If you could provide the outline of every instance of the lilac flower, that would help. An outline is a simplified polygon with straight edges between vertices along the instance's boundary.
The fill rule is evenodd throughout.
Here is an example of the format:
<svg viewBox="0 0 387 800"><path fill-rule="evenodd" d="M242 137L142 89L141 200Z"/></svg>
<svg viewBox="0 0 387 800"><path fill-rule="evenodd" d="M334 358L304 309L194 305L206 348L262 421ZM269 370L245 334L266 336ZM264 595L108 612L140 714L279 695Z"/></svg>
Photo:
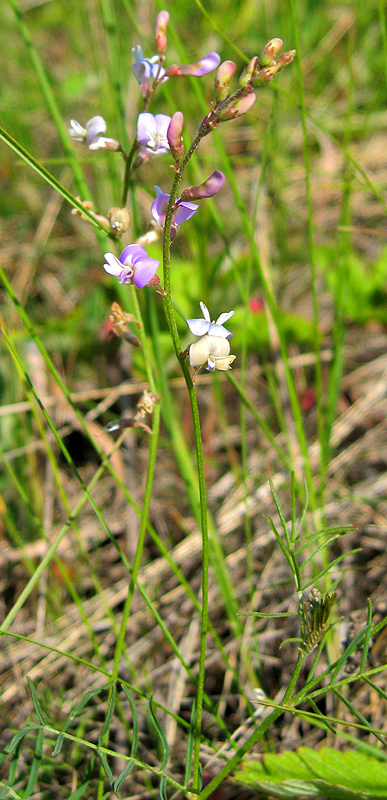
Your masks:
<svg viewBox="0 0 387 800"><path fill-rule="evenodd" d="M231 370L231 365L237 356L230 354L230 343L225 337L211 335L207 333L189 347L189 357L190 363L196 373L205 364L207 370L212 372L216 369L223 371Z"/></svg>
<svg viewBox="0 0 387 800"><path fill-rule="evenodd" d="M118 150L120 147L119 142L113 139L102 137L98 134L105 133L106 129L106 122L102 116L97 115L89 120L84 128L74 119L70 119L70 127L68 130L70 137L74 140L87 145L90 150L103 149ZM94 141L96 135L98 138Z"/></svg>
<svg viewBox="0 0 387 800"><path fill-rule="evenodd" d="M176 201L175 211L173 215L171 234L173 230L173 237L176 231L176 227L191 218L198 209L198 205L191 202L181 202L180 199ZM156 186L156 199L152 202L151 212L154 219L164 228L166 214L169 202L170 195L162 192L160 188Z"/></svg>
<svg viewBox="0 0 387 800"><path fill-rule="evenodd" d="M140 113L137 122L137 137L140 143L147 151L149 155L163 155L167 153L169 149L169 145L167 137L167 131L172 118L169 115L159 114L154 115L149 113Z"/></svg>
<svg viewBox="0 0 387 800"><path fill-rule="evenodd" d="M137 288L141 288L153 281L160 262L150 257L145 249L136 244L132 244L125 247L118 259L113 253L106 253L104 257L108 263L103 264L106 272L119 278L120 284L134 284Z"/></svg>
<svg viewBox="0 0 387 800"><path fill-rule="evenodd" d="M220 57L218 53L212 51L198 61L188 65L172 65L167 68L165 74L170 77L188 76L201 77L209 73L218 67L220 61Z"/></svg>
<svg viewBox="0 0 387 800"><path fill-rule="evenodd" d="M200 301L200 305L203 315L203 319L187 319L186 321L191 332L198 337L202 337L207 334L214 337L219 337L227 339L231 338L234 335L224 327L223 323L227 322L234 314L234 311L222 313L215 322L211 322L210 315L208 309L204 303Z"/></svg>
<svg viewBox="0 0 387 800"><path fill-rule="evenodd" d="M149 59L144 59L142 47L138 46L132 49L132 53L135 59L135 62L132 67L134 75L141 88L142 95L145 96L150 85L150 81L158 75L160 82L164 82L168 79L165 76L165 70L159 66L159 56L156 55Z"/></svg>

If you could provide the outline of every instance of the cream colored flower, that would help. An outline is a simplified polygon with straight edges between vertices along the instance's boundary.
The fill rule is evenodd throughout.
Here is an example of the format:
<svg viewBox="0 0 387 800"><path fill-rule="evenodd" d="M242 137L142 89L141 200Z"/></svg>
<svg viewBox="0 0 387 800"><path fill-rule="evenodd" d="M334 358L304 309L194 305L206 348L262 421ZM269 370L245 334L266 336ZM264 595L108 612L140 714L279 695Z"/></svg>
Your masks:
<svg viewBox="0 0 387 800"><path fill-rule="evenodd" d="M230 345L229 340L223 337L206 334L196 342L190 345L189 350L189 355L190 363L194 370L197 370L204 366L210 371L217 369L223 371L231 369L231 365L237 356L230 354Z"/></svg>

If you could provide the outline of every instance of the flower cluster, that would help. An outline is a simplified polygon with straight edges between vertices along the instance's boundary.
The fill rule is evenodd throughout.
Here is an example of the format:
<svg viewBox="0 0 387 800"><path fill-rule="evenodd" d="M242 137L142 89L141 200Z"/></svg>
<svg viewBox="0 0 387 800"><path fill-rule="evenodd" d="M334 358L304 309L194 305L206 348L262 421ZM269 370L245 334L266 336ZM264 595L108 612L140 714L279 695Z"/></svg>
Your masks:
<svg viewBox="0 0 387 800"><path fill-rule="evenodd" d="M104 136L108 124L101 115L93 116L84 127L73 118L70 122L69 134L72 139L85 145L91 150L106 149L120 152L126 162L122 206L110 209L106 218L94 213L112 237L121 237L129 228L130 216L125 206L131 179L136 169L153 158L170 154L176 163L172 166L176 176L172 196L156 186L156 197L151 206L151 214L157 226L135 242L126 246L119 257L110 252L105 254L104 271L119 279L120 284L131 284L138 288L150 285L161 285L156 274L160 261L150 257L143 245L160 235L160 227L164 232L164 238L169 237L168 247L175 237L179 226L192 218L199 208L198 201L213 197L222 187L225 179L223 173L216 169L202 184L185 188L177 198L177 188L189 160L202 139L222 122L238 118L248 112L256 100L255 90L272 80L279 71L294 59L295 50L280 54L283 44L282 40L274 38L265 45L260 56L254 56L239 78L239 86L234 92L230 92L231 81L236 71L236 64L231 61L220 62L220 56L213 51L189 65L164 65L169 13L163 9L158 15L155 28L156 55L145 57L141 46L133 48L133 74L139 85L144 104L137 120L136 135L131 151L127 154L118 141ZM184 117L178 110L171 116L159 113L154 116L148 109L157 87L169 79L187 76L202 77L215 70L215 101L199 127L196 137L185 155L183 137ZM205 366L208 371L231 369L235 356L230 354L230 340L232 333L223 325L233 316L234 311L221 314L216 321L212 323L207 306L200 302L203 318L186 320L190 331L199 340L188 346L189 360L194 372ZM163 269L169 271L169 255Z"/></svg>
<svg viewBox="0 0 387 800"><path fill-rule="evenodd" d="M186 321L191 333L198 337L198 341L190 345L188 350L190 363L195 372L199 370L202 366L206 366L207 370L212 372L216 369L223 371L231 369L231 365L237 356L230 354L230 345L229 340L233 334L222 324L226 322L234 315L234 311L222 313L215 322L211 322L210 315L208 309L204 303L200 301L200 305L203 315L203 319L187 319Z"/></svg>

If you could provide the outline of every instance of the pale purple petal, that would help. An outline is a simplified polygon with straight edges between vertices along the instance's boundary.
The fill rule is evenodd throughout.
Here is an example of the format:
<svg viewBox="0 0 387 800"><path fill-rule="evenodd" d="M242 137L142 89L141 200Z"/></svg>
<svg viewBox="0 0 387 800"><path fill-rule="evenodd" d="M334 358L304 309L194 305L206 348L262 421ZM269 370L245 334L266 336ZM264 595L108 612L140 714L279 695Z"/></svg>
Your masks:
<svg viewBox="0 0 387 800"><path fill-rule="evenodd" d="M174 221L176 225L179 225L191 218L195 214L198 209L198 205L193 203L187 202L182 202L175 211L174 216Z"/></svg>
<svg viewBox="0 0 387 800"><path fill-rule="evenodd" d="M154 118L156 122L157 132L162 137L166 138L168 128L172 118L168 115L162 114L156 114Z"/></svg>
<svg viewBox="0 0 387 800"><path fill-rule="evenodd" d="M104 257L108 263L103 265L106 272L112 275L117 277L121 275L123 268L123 264L114 254L110 253L105 253Z"/></svg>
<svg viewBox="0 0 387 800"><path fill-rule="evenodd" d="M160 114L153 116L150 112L139 114L137 125L137 136L140 144L151 150L154 154L161 155L166 153L169 148L167 137L167 131L171 119L168 115Z"/></svg>
<svg viewBox="0 0 387 800"><path fill-rule="evenodd" d="M201 337L208 333L210 327L210 323L203 319L187 319L186 321L191 333L198 337Z"/></svg>
<svg viewBox="0 0 387 800"><path fill-rule="evenodd" d="M173 65L166 70L166 74L172 77L183 76L188 76L201 77L207 74L217 68L220 62L220 57L218 53L212 51L198 61L188 65Z"/></svg>
<svg viewBox="0 0 387 800"><path fill-rule="evenodd" d="M235 311L230 311L232 312L223 313L220 315L216 321L216 324L221 325L226 322L234 315Z"/></svg>
<svg viewBox="0 0 387 800"><path fill-rule="evenodd" d="M211 321L210 314L208 309L204 302L200 301L200 306L203 316L204 319L210 323Z"/></svg>
<svg viewBox="0 0 387 800"><path fill-rule="evenodd" d="M146 146L148 145L150 139L154 138L157 133L157 128L156 119L153 114L148 112L146 113L140 113L138 118L137 125L137 136L139 141L141 145Z"/></svg>
<svg viewBox="0 0 387 800"><path fill-rule="evenodd" d="M136 264L139 259L147 258L148 254L146 250L139 245L135 244L131 244L126 246L122 252L119 259L122 265L126 265L130 264L132 265Z"/></svg>
<svg viewBox="0 0 387 800"><path fill-rule="evenodd" d="M134 283L137 288L141 288L148 284L150 280L154 277L158 268L160 261L154 259L148 256L148 257L142 259L136 263L134 275Z"/></svg>
<svg viewBox="0 0 387 800"><path fill-rule="evenodd" d="M144 84L149 85L152 72L152 66L148 61L142 60L144 61L138 61L132 66L132 70L135 77L140 86Z"/></svg>
<svg viewBox="0 0 387 800"><path fill-rule="evenodd" d="M206 181L199 185L185 189L182 193L181 198L183 201L190 200L205 199L214 196L222 187L226 178L221 171L217 170L216 169Z"/></svg>
<svg viewBox="0 0 387 800"><path fill-rule="evenodd" d="M106 122L102 116L98 115L91 118L86 124L87 138L87 142L89 147L96 135L106 132Z"/></svg>
<svg viewBox="0 0 387 800"><path fill-rule="evenodd" d="M165 222L165 218L169 200L170 195L165 193L160 193L153 202L151 208L151 213L153 217L159 224L163 226ZM158 187L155 187L157 192Z"/></svg>
<svg viewBox="0 0 387 800"><path fill-rule="evenodd" d="M226 339L230 338L234 335L224 327L222 325L211 323L209 327L209 335L217 337L226 338Z"/></svg>

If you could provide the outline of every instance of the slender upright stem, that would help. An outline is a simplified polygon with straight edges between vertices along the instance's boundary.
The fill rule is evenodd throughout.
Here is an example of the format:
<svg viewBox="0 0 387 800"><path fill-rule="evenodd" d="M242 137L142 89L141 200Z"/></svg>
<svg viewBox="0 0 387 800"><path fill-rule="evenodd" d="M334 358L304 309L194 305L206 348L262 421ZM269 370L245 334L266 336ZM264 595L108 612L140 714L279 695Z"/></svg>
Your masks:
<svg viewBox="0 0 387 800"><path fill-rule="evenodd" d="M204 134L199 131L176 172L172 187L165 221L163 245L164 295L164 307L176 355L180 363L188 391L191 407L197 463L201 517L202 553L202 597L200 650L199 669L196 698L195 743L193 770L193 787L199 790L200 782L200 774L199 765L202 713L204 690L206 644L208 625L208 584L209 550L207 507L206 491L204 471L204 462L199 413L196 394L189 367L183 356L172 302L170 268L171 231L176 200L181 179L188 162L198 146Z"/></svg>

